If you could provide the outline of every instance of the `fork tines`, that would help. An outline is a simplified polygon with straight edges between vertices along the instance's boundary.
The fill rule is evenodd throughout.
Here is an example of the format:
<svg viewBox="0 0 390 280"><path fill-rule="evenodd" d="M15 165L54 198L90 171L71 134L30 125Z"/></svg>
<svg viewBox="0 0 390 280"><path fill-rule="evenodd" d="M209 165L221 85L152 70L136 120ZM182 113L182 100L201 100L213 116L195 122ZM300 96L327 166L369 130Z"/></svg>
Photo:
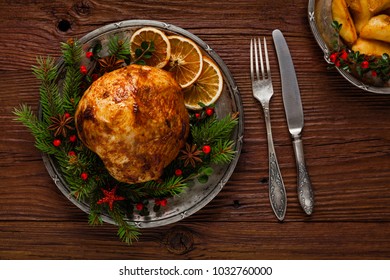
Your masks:
<svg viewBox="0 0 390 280"><path fill-rule="evenodd" d="M264 48L264 53L266 65L266 73L264 70L263 54L262 49L261 42L260 38L255 38L251 39L250 46L250 67L252 83L255 79L259 80L264 79L269 79L271 78L269 61L268 54L266 38L264 36L263 40ZM259 65L259 60L260 58L260 64L261 74L260 76Z"/></svg>

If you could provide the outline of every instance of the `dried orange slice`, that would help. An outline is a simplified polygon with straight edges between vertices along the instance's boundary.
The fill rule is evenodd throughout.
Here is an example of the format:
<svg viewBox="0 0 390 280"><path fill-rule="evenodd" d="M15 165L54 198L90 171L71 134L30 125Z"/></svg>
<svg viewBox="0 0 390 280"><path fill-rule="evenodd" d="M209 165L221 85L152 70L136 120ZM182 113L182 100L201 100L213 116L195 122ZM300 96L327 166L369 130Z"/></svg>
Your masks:
<svg viewBox="0 0 390 280"><path fill-rule="evenodd" d="M184 89L183 90L184 94L185 104L188 109L198 110L201 109L200 102L207 106L215 102L220 96L222 92L223 88L223 78L221 72L219 68L213 60L205 56L203 58L203 65L201 73L197 80L190 86Z"/></svg>
<svg viewBox="0 0 390 280"><path fill-rule="evenodd" d="M162 68L168 63L171 52L171 46L168 38L163 32L158 29L151 27L144 27L134 32L130 40L130 50L133 61L139 60L143 60L146 64L146 65L153 66L158 68Z"/></svg>
<svg viewBox="0 0 390 280"><path fill-rule="evenodd" d="M201 73L203 61L202 60L202 54L198 46L191 40L181 36L175 35L168 37L171 45L171 53L169 61L165 69L172 73L174 77L181 87L185 88L189 86L195 82Z"/></svg>

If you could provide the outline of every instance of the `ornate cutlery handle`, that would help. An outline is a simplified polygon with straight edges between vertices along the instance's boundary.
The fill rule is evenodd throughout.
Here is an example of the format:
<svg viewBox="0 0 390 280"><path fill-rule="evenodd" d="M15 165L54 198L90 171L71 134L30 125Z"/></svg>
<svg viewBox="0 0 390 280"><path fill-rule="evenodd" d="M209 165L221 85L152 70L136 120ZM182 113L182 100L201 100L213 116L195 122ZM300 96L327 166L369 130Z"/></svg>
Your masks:
<svg viewBox="0 0 390 280"><path fill-rule="evenodd" d="M306 166L304 158L303 146L302 141L299 135L293 137L293 144L296 161L297 168L298 174L298 179L297 190L300 203L302 207L306 214L311 215L313 210L314 204L314 197L313 193L310 178Z"/></svg>
<svg viewBox="0 0 390 280"><path fill-rule="evenodd" d="M272 134L271 127L269 108L264 109L265 120L267 132L268 147L269 159L269 196L272 208L275 214L280 221L284 219L286 211L287 204L287 200L285 188L281 174L275 151L274 147Z"/></svg>

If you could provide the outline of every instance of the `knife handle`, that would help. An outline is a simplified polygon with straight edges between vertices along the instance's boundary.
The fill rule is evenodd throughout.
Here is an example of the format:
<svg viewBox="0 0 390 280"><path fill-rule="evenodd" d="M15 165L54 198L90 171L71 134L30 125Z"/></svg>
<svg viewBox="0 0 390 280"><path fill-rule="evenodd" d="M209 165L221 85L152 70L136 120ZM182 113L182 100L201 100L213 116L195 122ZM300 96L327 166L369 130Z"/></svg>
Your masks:
<svg viewBox="0 0 390 280"><path fill-rule="evenodd" d="M268 105L264 109L265 120L267 132L268 147L269 159L269 195L271 206L278 220L282 221L285 216L287 205L287 198L284 183L281 174L274 147L272 134L270 117Z"/></svg>
<svg viewBox="0 0 390 280"><path fill-rule="evenodd" d="M314 204L314 197L311 183L309 175L306 166L304 156L303 148L303 144L300 135L293 137L293 144L296 161L297 168L298 178L297 190L300 204L306 214L311 215L313 210Z"/></svg>

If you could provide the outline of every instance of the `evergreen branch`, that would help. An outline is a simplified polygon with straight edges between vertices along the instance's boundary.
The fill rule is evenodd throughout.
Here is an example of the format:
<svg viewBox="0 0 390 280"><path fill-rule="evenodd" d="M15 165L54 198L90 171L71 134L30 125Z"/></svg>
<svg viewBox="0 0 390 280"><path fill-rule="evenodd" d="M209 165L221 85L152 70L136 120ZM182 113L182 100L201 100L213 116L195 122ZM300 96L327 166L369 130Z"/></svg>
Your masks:
<svg viewBox="0 0 390 280"><path fill-rule="evenodd" d="M138 240L140 233L138 228L124 220L124 214L119 211L116 207L111 211L109 211L110 216L111 216L118 226L118 235L121 240L129 245L131 245L133 241L138 241Z"/></svg>
<svg viewBox="0 0 390 280"><path fill-rule="evenodd" d="M148 194L147 190L138 184L133 184L121 183L119 182L118 186L127 198L132 201L140 201L144 196L145 198Z"/></svg>
<svg viewBox="0 0 390 280"><path fill-rule="evenodd" d="M116 35L112 37L111 37L108 43L108 52L110 56L114 56L119 60L124 59L122 60L129 58L130 54L130 45L129 40L128 38L122 39L118 38L120 37Z"/></svg>
<svg viewBox="0 0 390 280"><path fill-rule="evenodd" d="M82 172L86 172L92 179L98 172L100 177L99 166L99 161L95 159L96 155L92 156L87 152L78 152L76 156L69 156L68 154L69 148L65 147L62 149L62 153L57 154L56 158L61 169L63 175L71 190L72 195L73 195L79 200L92 199L92 195L95 190L99 189L102 180L95 180L89 179L85 181L80 176Z"/></svg>
<svg viewBox="0 0 390 280"><path fill-rule="evenodd" d="M80 201L87 199L92 192L96 189L96 183L94 180L90 180L84 181L80 178L80 175L76 176L70 174L63 171L63 175L71 190L71 194L77 199Z"/></svg>
<svg viewBox="0 0 390 280"><path fill-rule="evenodd" d="M82 75L80 71L81 57L83 52L81 44L77 41L72 40L68 40L67 43L62 43L62 50L64 61L66 65L66 73L65 78L63 82L62 92L63 98L63 106L66 111L72 114L74 114L81 95L80 86L82 82Z"/></svg>
<svg viewBox="0 0 390 280"><path fill-rule="evenodd" d="M32 70L37 79L41 81L41 85L39 90L43 117L43 121L48 124L50 123L50 117L60 114L63 114L62 99L59 94L57 83L58 71L57 67L53 58L49 57L45 58L39 57L37 60L37 66L33 66Z"/></svg>
<svg viewBox="0 0 390 280"><path fill-rule="evenodd" d="M47 128L47 124L44 123L38 120L37 116L35 115L30 107L24 104L19 108L15 108L13 112L17 117L16 120L19 121L29 129L35 139L35 146L41 151L48 154L54 155L59 153L59 150L52 145L52 137L49 130Z"/></svg>
<svg viewBox="0 0 390 280"><path fill-rule="evenodd" d="M68 67L66 73L65 79L64 79L62 91L64 104L63 105L65 111L73 115L74 115L75 111L76 111L77 105L81 97L80 96L80 86L82 82L82 75L79 70L79 67L73 66L75 67Z"/></svg>
<svg viewBox="0 0 390 280"><path fill-rule="evenodd" d="M94 226L98 225L102 225L103 223L103 221L99 212L94 211L91 209L88 216L88 224Z"/></svg>
<svg viewBox="0 0 390 280"><path fill-rule="evenodd" d="M211 163L220 164L225 164L230 162L233 158L235 154L234 145L234 141L230 140L221 141L223 140L221 140L217 142L217 144L212 149L211 155L210 157Z"/></svg>
<svg viewBox="0 0 390 280"><path fill-rule="evenodd" d="M147 190L149 194L153 197L162 197L173 196L177 195L181 193L186 189L188 185L183 181L185 180L181 177L174 176L167 179L163 182L159 183L155 181L149 181L144 184L143 188Z"/></svg>
<svg viewBox="0 0 390 280"><path fill-rule="evenodd" d="M88 217L88 224L94 226L103 224L103 221L101 215L102 209L101 205L97 204L97 202L100 198L100 196L99 192L96 191L92 192L91 193L89 199L90 211Z"/></svg>
<svg viewBox="0 0 390 280"><path fill-rule="evenodd" d="M79 41L71 39L70 39L65 43L61 43L61 49L63 56L64 61L67 66L79 66L81 62L82 52L83 52L82 47Z"/></svg>
<svg viewBox="0 0 390 280"><path fill-rule="evenodd" d="M221 119L217 119L215 116L209 119L204 123L198 126L192 127L191 132L194 142L198 146L202 146L206 144L212 145L216 143L220 140L228 139L238 122L238 119L229 114L225 117Z"/></svg>

